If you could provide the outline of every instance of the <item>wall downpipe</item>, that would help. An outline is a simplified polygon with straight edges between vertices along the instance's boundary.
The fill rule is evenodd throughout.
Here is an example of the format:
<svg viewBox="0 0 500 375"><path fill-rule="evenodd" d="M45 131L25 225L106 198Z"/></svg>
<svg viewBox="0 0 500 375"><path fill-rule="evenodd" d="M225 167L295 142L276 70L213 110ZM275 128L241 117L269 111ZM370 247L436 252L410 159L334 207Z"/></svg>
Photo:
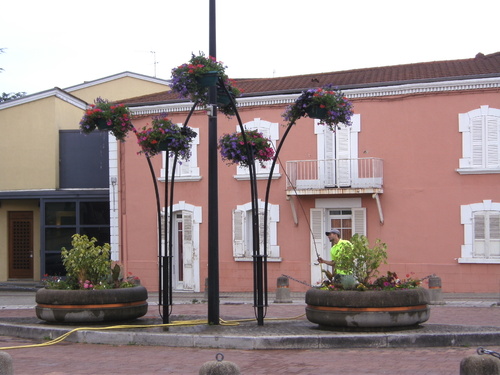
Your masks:
<svg viewBox="0 0 500 375"><path fill-rule="evenodd" d="M379 214L379 219L381 224L384 224L384 218L381 205L380 198L378 193L376 193L372 195L372 198L376 200L378 212Z"/></svg>

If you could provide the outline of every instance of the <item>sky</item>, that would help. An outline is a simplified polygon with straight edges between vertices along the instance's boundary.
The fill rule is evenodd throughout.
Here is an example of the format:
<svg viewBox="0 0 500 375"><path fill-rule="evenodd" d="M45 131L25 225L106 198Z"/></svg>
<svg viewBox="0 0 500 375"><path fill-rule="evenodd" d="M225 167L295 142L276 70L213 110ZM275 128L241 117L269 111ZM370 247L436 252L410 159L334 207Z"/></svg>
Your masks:
<svg viewBox="0 0 500 375"><path fill-rule="evenodd" d="M478 53L490 54L500 51L498 20L500 0L460 0L250 0L216 0L216 58L228 67L226 71L231 78L275 77L434 61L472 58ZM209 53L209 0L141 0L17 0L2 3L0 15L1 34L0 47L4 49L0 56L0 93L24 92L31 94L56 87L64 88L127 71L169 80L172 68L188 61L193 53Z"/></svg>

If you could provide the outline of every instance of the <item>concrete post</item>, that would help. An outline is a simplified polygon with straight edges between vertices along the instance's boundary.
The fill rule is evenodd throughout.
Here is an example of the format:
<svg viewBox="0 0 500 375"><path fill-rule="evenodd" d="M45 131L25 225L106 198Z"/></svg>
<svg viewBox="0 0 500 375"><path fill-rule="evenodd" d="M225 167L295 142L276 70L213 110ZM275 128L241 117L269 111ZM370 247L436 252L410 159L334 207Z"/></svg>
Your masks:
<svg viewBox="0 0 500 375"><path fill-rule="evenodd" d="M277 278L277 283L276 298L274 302L275 303L291 303L293 302L290 295L289 284L289 280L286 276L281 276Z"/></svg>
<svg viewBox="0 0 500 375"><path fill-rule="evenodd" d="M0 352L0 375L13 375L13 367L12 358L8 353L1 351Z"/></svg>
<svg viewBox="0 0 500 375"><path fill-rule="evenodd" d="M216 356L216 360L214 361L205 362L200 369L199 375L240 375L241 373L239 367L235 363L228 361L223 361L224 357L222 353L218 353Z"/></svg>
<svg viewBox="0 0 500 375"><path fill-rule="evenodd" d="M476 354L465 358L461 360L460 367L460 375L496 375L500 374L500 359L498 359L488 355L480 355Z"/></svg>
<svg viewBox="0 0 500 375"><path fill-rule="evenodd" d="M433 275L429 277L429 290L430 304L432 305L445 304L445 303L443 299L441 287L441 278L436 276L437 275Z"/></svg>

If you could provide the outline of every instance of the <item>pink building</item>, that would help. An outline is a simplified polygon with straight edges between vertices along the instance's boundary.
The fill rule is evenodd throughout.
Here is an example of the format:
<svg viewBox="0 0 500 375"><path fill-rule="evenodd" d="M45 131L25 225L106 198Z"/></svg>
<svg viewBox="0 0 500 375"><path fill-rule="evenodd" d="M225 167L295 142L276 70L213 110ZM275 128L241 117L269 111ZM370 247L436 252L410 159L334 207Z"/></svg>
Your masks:
<svg viewBox="0 0 500 375"><path fill-rule="evenodd" d="M271 292L282 273L315 285L321 279L320 267L315 260L318 255L328 259L330 246L324 232L332 227L340 228L343 238L350 238L354 233L365 234L372 244L379 238L388 245L389 262L383 269L420 278L434 274L441 277L444 292L499 292L500 286L500 53L485 56L480 53L473 59L425 63L266 79L236 80L244 95L238 99L238 109L245 128L262 130L277 147L287 126L280 114L306 89L331 84L340 88L354 103L353 125L333 133L313 119L303 117L291 131L283 146L273 178L269 202L268 229L268 282ZM207 275L208 201L208 118L205 109L198 109L187 124L198 133L191 160L178 166L174 200L174 290L203 291ZM132 136L118 147L118 188L114 197L120 248L120 257L130 272L137 274L151 291L158 289L158 242L156 206L153 182L145 157L137 154L139 147ZM219 160L219 245L220 291L253 291L250 215L250 190L248 170ZM153 116L166 111L174 123L183 123L192 104L167 92L125 100L137 118L133 124L138 128L150 123ZM238 120L218 115L218 135L238 131ZM152 158L162 198L165 178L165 155ZM257 167L259 196L262 210L269 168ZM291 279L291 291L304 291L308 287Z"/></svg>

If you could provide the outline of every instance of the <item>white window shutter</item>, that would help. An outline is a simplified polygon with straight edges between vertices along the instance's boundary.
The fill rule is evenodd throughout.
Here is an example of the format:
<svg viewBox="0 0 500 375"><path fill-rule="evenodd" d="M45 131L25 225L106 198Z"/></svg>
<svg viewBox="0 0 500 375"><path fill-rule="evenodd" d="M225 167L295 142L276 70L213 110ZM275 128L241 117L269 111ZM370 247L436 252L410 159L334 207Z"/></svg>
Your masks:
<svg viewBox="0 0 500 375"><path fill-rule="evenodd" d="M233 213L233 257L244 257L245 253L245 224L246 212L242 210L234 210Z"/></svg>
<svg viewBox="0 0 500 375"><path fill-rule="evenodd" d="M336 148L337 170L338 171L337 182L338 186L351 186L350 170L351 170L350 160L351 156L350 147L350 127L341 126L336 132Z"/></svg>
<svg viewBox="0 0 500 375"><path fill-rule="evenodd" d="M472 163L473 167L480 168L484 166L484 150L485 146L484 142L483 125L483 116L479 116L471 119L471 138L472 148L471 146L472 154Z"/></svg>
<svg viewBox="0 0 500 375"><path fill-rule="evenodd" d="M268 215L268 221L267 225L268 231L268 250L267 255L272 258L280 258L280 247L277 243L277 224L279 221L279 205L270 205Z"/></svg>
<svg viewBox="0 0 500 375"><path fill-rule="evenodd" d="M500 118L493 116L487 116L486 119L486 138L487 146L486 144L487 160L486 168L496 168L500 166L500 146L499 148L500 140L500 134L499 136L500 128Z"/></svg>
<svg viewBox="0 0 500 375"><path fill-rule="evenodd" d="M473 222L473 227L474 231L473 233L474 239L473 256L478 257L484 257L486 252L486 228L485 224L486 220L486 216L484 211L480 212L474 213Z"/></svg>
<svg viewBox="0 0 500 375"><path fill-rule="evenodd" d="M490 257L500 257L500 213L496 212L491 212L489 216L489 253Z"/></svg>
<svg viewBox="0 0 500 375"><path fill-rule="evenodd" d="M353 234L365 235L366 237L366 209L364 208L353 208L352 210L353 222Z"/></svg>
<svg viewBox="0 0 500 375"><path fill-rule="evenodd" d="M314 208L310 210L311 224L311 245L312 249L311 254L316 254L317 253L321 255L323 254L323 240L325 236L326 231L324 227L324 216L323 209L318 209Z"/></svg>
<svg viewBox="0 0 500 375"><path fill-rule="evenodd" d="M184 212L182 217L183 223L183 241L184 263L187 264L192 264L193 258L193 234L192 236L193 228L193 218L191 213Z"/></svg>
<svg viewBox="0 0 500 375"><path fill-rule="evenodd" d="M325 241L325 231L324 209L312 208L310 211L311 239L310 260L311 277L310 281L313 286L316 282L320 282L323 278L322 269L321 265L317 261L318 255L324 259L329 260L331 259L327 247L331 244L327 241Z"/></svg>

